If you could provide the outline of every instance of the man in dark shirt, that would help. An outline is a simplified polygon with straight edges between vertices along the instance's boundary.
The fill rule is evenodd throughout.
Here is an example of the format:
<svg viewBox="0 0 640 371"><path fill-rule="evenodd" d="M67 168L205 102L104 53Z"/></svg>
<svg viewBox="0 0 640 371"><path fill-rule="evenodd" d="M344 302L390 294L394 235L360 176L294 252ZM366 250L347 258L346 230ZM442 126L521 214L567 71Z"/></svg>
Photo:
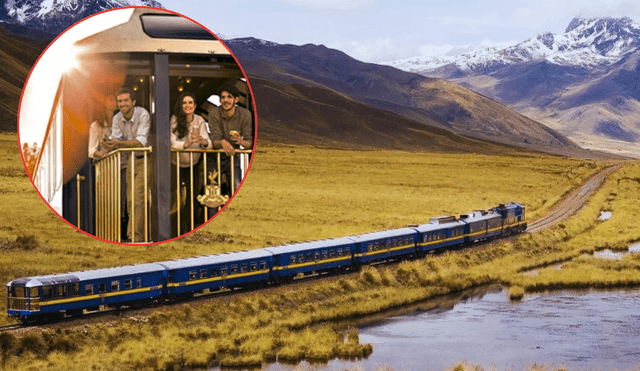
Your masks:
<svg viewBox="0 0 640 371"><path fill-rule="evenodd" d="M211 110L208 116L210 135L214 148L222 148L226 154L221 161L221 172L226 175L228 180L231 180L230 169L230 156L234 156L233 193L239 186L241 181L240 160L240 156L234 152L242 146L245 150L253 147L253 134L251 122L252 118L251 114L248 110L236 105L239 99L239 91L233 86L223 86L218 92L220 99L220 106Z"/></svg>

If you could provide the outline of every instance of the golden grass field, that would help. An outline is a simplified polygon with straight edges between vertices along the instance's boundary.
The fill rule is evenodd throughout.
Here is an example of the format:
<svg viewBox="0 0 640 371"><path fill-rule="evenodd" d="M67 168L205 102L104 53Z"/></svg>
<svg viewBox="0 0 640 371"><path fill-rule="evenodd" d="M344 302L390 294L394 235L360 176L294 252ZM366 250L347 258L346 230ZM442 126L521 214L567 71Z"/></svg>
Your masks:
<svg viewBox="0 0 640 371"><path fill-rule="evenodd" d="M626 161L620 170L613 174L579 214L548 231L481 248L448 253L396 265L362 269L359 274L336 278L320 284L311 283L294 290L283 287L265 293L249 294L222 300L201 301L157 309L150 314L76 328L67 328L20 336L0 334L1 363L8 369L93 370L133 369L170 370L182 367L203 368L212 365L255 365L276 359L293 361L361 357L371 353L371 346L359 343L357 330L343 327L340 321L365 316L439 295L489 283L501 283L509 287L514 299L534 290L570 287L615 287L640 285L640 254L631 254L618 261L604 261L593 258L593 251L608 248L622 249L640 238L637 222L640 215L640 164ZM12 135L1 135L0 152L7 159L1 169L0 203L4 216L0 234L2 254L1 275L6 281L24 276L155 261L308 240L343 236L427 222L431 216L458 214L511 201L526 204L529 221L539 217L553 207L562 197L608 163L537 155L516 156L445 155L374 151L353 151L259 144L250 172L232 203L206 226L179 241L151 246L127 246L105 243L82 234L59 219L41 200L23 174L17 142ZM598 221L600 210L612 211L611 220ZM562 269L548 267L561 261ZM12 321L2 316L2 325Z"/></svg>

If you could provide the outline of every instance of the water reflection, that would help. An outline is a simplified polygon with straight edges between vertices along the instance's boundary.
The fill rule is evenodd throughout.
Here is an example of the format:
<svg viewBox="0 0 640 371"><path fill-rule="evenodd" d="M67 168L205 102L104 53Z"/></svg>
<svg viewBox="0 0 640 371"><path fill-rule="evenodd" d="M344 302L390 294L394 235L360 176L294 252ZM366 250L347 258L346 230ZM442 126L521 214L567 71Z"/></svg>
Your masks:
<svg viewBox="0 0 640 371"><path fill-rule="evenodd" d="M461 294L454 305L455 296L437 299L376 318L367 323L360 323L360 342L373 344L374 353L367 359L354 362L333 361L323 365L310 365L304 362L296 366L279 364L265 365L265 369L282 371L297 370L342 370L346 369L373 370L388 366L394 370L445 370L462 361L481 366L487 370L522 370L533 364L574 369L629 369L637 367L640 363L640 315L637 310L640 294L640 290L595 291L566 291L529 295L519 302L509 302L507 292L495 287Z"/></svg>
<svg viewBox="0 0 640 371"><path fill-rule="evenodd" d="M636 253L640 253L640 243L636 243L628 247L628 251L613 251L609 249L594 252L594 256L599 258L612 259L620 259L627 255Z"/></svg>
<svg viewBox="0 0 640 371"><path fill-rule="evenodd" d="M612 216L612 212L608 211L601 211L600 215L598 219L602 221L610 219Z"/></svg>

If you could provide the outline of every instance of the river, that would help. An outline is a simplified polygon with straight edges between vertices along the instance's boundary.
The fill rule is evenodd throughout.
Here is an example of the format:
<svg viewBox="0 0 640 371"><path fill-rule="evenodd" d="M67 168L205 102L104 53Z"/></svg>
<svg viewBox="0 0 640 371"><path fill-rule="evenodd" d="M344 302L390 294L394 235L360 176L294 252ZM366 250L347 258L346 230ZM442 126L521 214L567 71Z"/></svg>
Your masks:
<svg viewBox="0 0 640 371"><path fill-rule="evenodd" d="M304 362L296 366L279 364L265 365L265 369L282 371L297 370L375 370L385 367L399 371L446 370L463 361L490 370L524 370L535 364L576 370L622 370L640 367L640 290L572 290L526 295L522 301L511 302L506 291L496 285L453 296L433 300L358 324L361 343L371 343L374 349L372 355L365 360L351 361L334 360L326 364L310 365Z"/></svg>

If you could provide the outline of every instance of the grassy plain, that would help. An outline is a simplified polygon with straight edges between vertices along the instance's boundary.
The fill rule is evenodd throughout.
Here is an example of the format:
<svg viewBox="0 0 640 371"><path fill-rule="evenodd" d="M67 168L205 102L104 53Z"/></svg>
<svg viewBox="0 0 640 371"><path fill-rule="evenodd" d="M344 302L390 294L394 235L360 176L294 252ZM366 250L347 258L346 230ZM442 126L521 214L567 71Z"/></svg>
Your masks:
<svg viewBox="0 0 640 371"><path fill-rule="evenodd" d="M323 361L337 357L361 357L371 352L371 346L359 343L357 331L340 325L342 320L378 313L384 310L482 284L499 282L512 288L517 297L529 291L565 287L611 287L640 285L638 254L613 262L594 259L591 252L606 248L624 249L630 242L640 240L637 222L640 211L640 165L628 162L612 176L578 215L549 231L482 248L444 254L391 267L365 268L357 275L339 277L323 284L310 284L295 290L284 287L264 293L163 308L147 315L73 329L63 329L19 337L1 336L2 364L9 369L98 369L172 369L212 365L255 365L276 359L295 361L302 359ZM35 194L28 179L19 172L21 165L16 141L9 135L0 137L0 155L5 156L0 203L5 216L0 230L1 274L5 281L24 276L145 262L348 235L426 222L431 216L462 213L514 200L526 204L529 221L547 212L563 196L607 164L603 163L537 155L515 157L509 156L451 155L392 152L347 151L290 146L260 145L244 185L229 206L205 227L178 241L152 246L120 246L91 239L60 221ZM612 211L611 220L598 221L600 210ZM547 267L562 262L562 269Z"/></svg>

